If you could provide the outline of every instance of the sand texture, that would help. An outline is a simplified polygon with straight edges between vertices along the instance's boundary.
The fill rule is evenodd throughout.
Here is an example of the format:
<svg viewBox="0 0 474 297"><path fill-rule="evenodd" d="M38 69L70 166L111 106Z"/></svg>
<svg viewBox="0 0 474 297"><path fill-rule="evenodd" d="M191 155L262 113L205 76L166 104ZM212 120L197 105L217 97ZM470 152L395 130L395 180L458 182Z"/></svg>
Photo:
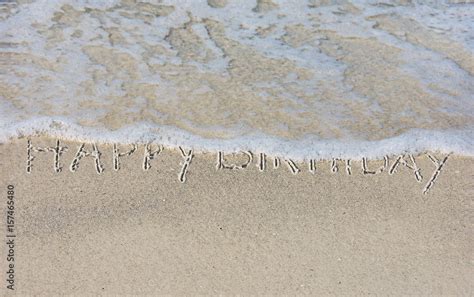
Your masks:
<svg viewBox="0 0 474 297"><path fill-rule="evenodd" d="M27 173L27 140L21 139L0 145L0 176L2 192L2 217L6 213L7 185L15 185L15 292L19 294L37 294L47 296L54 294L211 294L337 294L356 295L369 294L472 295L473 256L472 209L474 162L472 158L449 156L428 194L422 194L423 189L437 169L426 155L415 156L423 181L417 182L414 171L401 164L395 173L363 174L361 162L353 160L349 176L342 162L338 162L338 172L332 173L331 161L316 162L316 174L310 174L308 164L295 164L301 171L294 176L284 160L276 170L269 158L264 171L259 171L257 155L247 169L233 170L222 168L245 163L246 155L224 156L224 167L216 168L217 154L197 154L193 156L183 184L180 180L180 169L188 160L179 151L166 149L149 162L149 170L143 170L144 147L140 146L129 156L121 155L119 165L113 163L113 149L111 145L97 144L101 153L100 172L92 156L85 156L69 170L81 143L60 142L69 148L55 164L53 152L32 151L31 172ZM32 138L32 147L55 147L55 138ZM7 247L3 244L0 264L3 274L7 269ZM384 161L368 161L368 169L376 170ZM0 237L6 238L5 218L1 219ZM2 274L2 293L9 292ZM131 146L119 145L119 152L125 153ZM83 149L92 152L92 145L86 144ZM439 161L445 156L433 153ZM390 156L389 165L396 159Z"/></svg>

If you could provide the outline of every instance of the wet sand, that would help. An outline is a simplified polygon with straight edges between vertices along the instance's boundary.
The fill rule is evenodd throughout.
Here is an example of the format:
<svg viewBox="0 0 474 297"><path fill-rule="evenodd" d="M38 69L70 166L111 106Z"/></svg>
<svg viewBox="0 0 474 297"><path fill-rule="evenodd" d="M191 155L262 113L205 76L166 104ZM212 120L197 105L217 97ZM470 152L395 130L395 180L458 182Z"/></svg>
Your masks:
<svg viewBox="0 0 474 297"><path fill-rule="evenodd" d="M74 173L69 169L81 143L63 142L70 148L58 159L62 172L55 172L54 152L32 151L31 172L27 173L27 140L19 139L0 146L0 177L3 196L1 205L3 216L0 237L15 233L14 262L15 292L19 294L187 294L335 294L339 295L372 294L472 295L472 198L474 194L474 159L450 155L432 188L425 195L421 193L437 168L426 155L415 156L423 180L418 183L413 170L401 165L391 176L387 170L379 174L363 174L361 161L352 161L350 176L340 161L336 174L330 161L316 162L316 174L310 174L308 164L294 163L302 171L293 175L283 160L277 170L268 158L264 172L259 171L257 155L248 167L242 170L217 169L217 154L195 154L187 170L185 183L180 182L180 171L185 161L178 150L165 150L149 162L150 168L143 170L144 146L139 146L131 156L121 156L118 171L114 170L112 145L98 144L103 172L98 174L95 159L84 155ZM14 185L14 231L9 233L6 228L7 185ZM55 138L32 138L33 147L55 147ZM246 155L226 156L223 165L244 164ZM2 271L6 272L8 248L4 243L0 263ZM368 166L375 171L384 161L369 161ZM4 273L1 292L9 292ZM132 146L120 145L119 150L125 152ZM445 155L433 153L440 161ZM93 146L86 144L84 148L91 151ZM390 156L389 166L397 159Z"/></svg>

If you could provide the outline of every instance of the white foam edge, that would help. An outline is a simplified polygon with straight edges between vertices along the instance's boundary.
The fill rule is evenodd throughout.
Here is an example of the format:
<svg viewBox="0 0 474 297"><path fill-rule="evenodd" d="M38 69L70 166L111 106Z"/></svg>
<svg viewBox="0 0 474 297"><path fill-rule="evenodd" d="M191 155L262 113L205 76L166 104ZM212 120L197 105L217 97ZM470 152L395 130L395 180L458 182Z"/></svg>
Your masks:
<svg viewBox="0 0 474 297"><path fill-rule="evenodd" d="M418 129L414 129L395 137L372 141L343 139L323 140L310 137L299 140L286 140L257 133L238 137L233 139L209 139L172 127L140 123L114 131L109 131L102 129L83 127L60 119L48 117L42 117L3 126L0 133L0 143L6 143L16 138L29 137L44 135L65 140L92 143L142 144L147 143L153 143L162 145L167 148L178 148L179 146L192 149L196 152L216 152L233 153L247 151L300 161L315 160L327 160L335 158L358 160L363 158L378 159L388 156L403 154L418 154L428 151L448 154L452 153L470 157L474 156L474 129L442 131L434 131Z"/></svg>

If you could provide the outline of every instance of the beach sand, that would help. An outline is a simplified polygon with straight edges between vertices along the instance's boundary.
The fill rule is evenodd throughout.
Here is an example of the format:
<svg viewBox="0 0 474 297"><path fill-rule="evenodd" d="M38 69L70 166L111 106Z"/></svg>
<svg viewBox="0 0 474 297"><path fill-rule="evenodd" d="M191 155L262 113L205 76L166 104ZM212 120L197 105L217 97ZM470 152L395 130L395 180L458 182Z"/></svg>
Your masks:
<svg viewBox="0 0 474 297"><path fill-rule="evenodd" d="M0 234L6 241L7 186L14 185L14 254L14 292L21 294L173 294L182 295L211 294L326 294L349 295L374 294L469 295L473 293L472 198L474 194L474 159L450 155L427 195L421 192L436 170L434 163L425 155L415 156L424 180L418 183L412 170L402 165L392 176L386 171L375 175L363 175L360 161L351 162L352 175L348 175L341 161L337 173L332 173L330 161L316 162L316 174L309 173L307 164L296 164L302 170L294 176L284 163L276 170L269 160L264 172L258 170L255 156L252 164L244 170L216 169L216 154L195 154L188 169L185 183L180 183L179 174L184 159L179 151L167 149L150 162L151 168L143 171L144 147L139 145L136 153L120 158L120 171L113 170L112 145L99 144L103 173L97 174L93 157L83 157L75 173L69 169L80 143L64 142L69 148L59 160L64 169L58 173L54 171L54 154L34 151L31 172L27 173L27 139L19 139L0 145L0 176L2 192L2 223ZM1 250L2 293L12 293L6 288L7 254L9 250L4 243ZM32 138L33 146L54 146L55 138ZM226 162L243 162L245 155L238 157L226 156ZM368 166L378 168L383 161L370 161ZM446 155L434 153L440 161ZM124 151L131 146L119 145ZM396 159L390 156L389 165Z"/></svg>

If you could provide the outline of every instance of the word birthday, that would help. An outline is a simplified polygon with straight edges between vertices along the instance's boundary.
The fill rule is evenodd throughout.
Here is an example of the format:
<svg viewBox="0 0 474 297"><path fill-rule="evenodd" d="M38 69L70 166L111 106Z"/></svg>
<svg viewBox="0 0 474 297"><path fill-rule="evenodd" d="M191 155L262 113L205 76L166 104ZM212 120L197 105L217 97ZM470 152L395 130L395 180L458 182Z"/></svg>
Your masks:
<svg viewBox="0 0 474 297"><path fill-rule="evenodd" d="M376 168L370 168L368 159L364 158L360 161L361 173L364 175L376 175L387 171L389 175L393 175L400 166L405 167L412 171L417 182L421 183L423 179L420 168L417 165L415 158L412 154L403 154L395 157L394 161L390 165L390 160L389 156L385 156L382 165ZM26 172L31 174L35 157L35 153L46 152L51 152L54 154L53 163L53 170L58 173L62 171L62 167L60 161L61 155L68 150L68 146L62 146L59 140L56 140L55 145L50 147L41 147L33 146L32 141L28 139L27 144L27 159ZM82 159L86 157L90 157L94 163L95 169L98 174L103 173L105 169L102 161L102 154L95 143L90 144L91 150L86 149L86 143L80 144L74 157L70 164L69 168L71 172L76 172ZM290 172L295 175L301 171L296 162L290 159L277 157L272 157L268 156L264 153L258 153L256 159L256 165L259 171L266 171L268 159L272 159L273 168L277 170L282 162L287 166ZM249 167L254 161L254 153L247 151L234 154L242 154L246 159L240 164L236 164L226 161L224 152L217 152L216 170L242 170ZM426 194L432 189L449 157L449 154L440 159L429 153L425 153L434 166L434 170L430 178L424 187L422 193ZM143 171L148 171L151 167L151 161L164 151L164 147L160 145L144 144L142 167ZM181 169L179 173L178 178L181 183L185 183L188 170L194 157L194 153L192 149L185 149L179 146L179 150L183 159L180 163ZM120 163L122 158L132 155L138 151L138 144L132 144L130 149L126 151L121 151L117 145L113 143L112 148L112 161L114 171L120 170ZM343 159L335 158L330 161L330 169L332 173L337 173L341 162L344 167L347 175L352 175L353 167L350 159ZM317 159L310 159L307 163L309 172L315 175Z"/></svg>

